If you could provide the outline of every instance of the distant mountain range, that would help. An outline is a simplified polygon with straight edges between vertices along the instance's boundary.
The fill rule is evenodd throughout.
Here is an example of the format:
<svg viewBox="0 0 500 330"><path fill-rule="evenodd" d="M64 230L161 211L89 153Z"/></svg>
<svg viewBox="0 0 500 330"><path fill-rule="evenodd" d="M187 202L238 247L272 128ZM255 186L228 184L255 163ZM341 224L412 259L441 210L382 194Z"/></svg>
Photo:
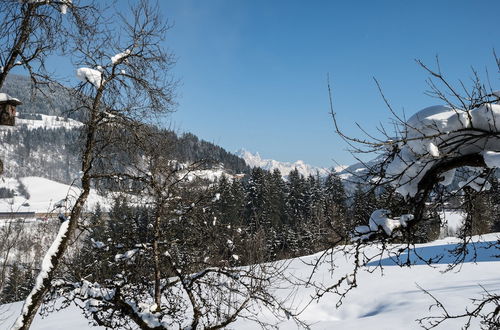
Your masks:
<svg viewBox="0 0 500 330"><path fill-rule="evenodd" d="M332 170L336 172L340 172L346 168L346 166L338 166L331 169L313 166L308 164L301 160L292 163L290 162L283 162L271 159L262 159L259 153L253 153L244 149L240 149L236 154L236 155L245 160L246 164L251 167L259 167L269 171L274 171L272 170L278 169L281 173L283 177L287 177L292 170L297 169L299 173L306 177L310 175L316 175L325 176L329 174Z"/></svg>

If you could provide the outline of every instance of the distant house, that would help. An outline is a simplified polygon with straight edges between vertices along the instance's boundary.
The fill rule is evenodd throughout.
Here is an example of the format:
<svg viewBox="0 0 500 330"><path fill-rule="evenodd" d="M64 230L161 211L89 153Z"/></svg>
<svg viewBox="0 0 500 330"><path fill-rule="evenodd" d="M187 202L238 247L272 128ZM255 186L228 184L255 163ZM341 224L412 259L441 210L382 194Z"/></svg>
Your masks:
<svg viewBox="0 0 500 330"><path fill-rule="evenodd" d="M70 218L70 212L61 213L57 212L39 212L29 211L25 212L17 211L11 212L0 212L0 220L43 220L45 221L54 219L58 219L59 215L63 214L65 218Z"/></svg>
<svg viewBox="0 0 500 330"><path fill-rule="evenodd" d="M35 212L0 212L0 219L20 219L35 218Z"/></svg>
<svg viewBox="0 0 500 330"><path fill-rule="evenodd" d="M12 97L5 93L0 93L0 125L15 126L16 107L23 103L19 100Z"/></svg>

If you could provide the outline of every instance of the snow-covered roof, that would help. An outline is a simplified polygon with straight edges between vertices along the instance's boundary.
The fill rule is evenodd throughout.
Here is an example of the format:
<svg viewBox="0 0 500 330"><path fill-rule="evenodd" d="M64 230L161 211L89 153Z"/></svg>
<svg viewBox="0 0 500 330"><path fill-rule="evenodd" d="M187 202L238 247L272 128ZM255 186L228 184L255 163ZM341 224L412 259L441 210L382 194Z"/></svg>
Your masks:
<svg viewBox="0 0 500 330"><path fill-rule="evenodd" d="M0 103L6 103L15 105L19 105L23 103L19 100L20 99L14 98L5 93L0 93Z"/></svg>

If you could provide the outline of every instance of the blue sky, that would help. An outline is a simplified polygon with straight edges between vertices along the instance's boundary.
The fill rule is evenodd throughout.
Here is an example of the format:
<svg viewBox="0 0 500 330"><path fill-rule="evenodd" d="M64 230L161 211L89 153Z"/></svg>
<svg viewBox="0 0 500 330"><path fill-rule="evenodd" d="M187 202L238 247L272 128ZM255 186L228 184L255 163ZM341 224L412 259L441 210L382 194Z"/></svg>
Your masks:
<svg viewBox="0 0 500 330"><path fill-rule="evenodd" d="M443 71L447 72L452 80L469 78L471 65L481 71L489 66L493 84L498 86L498 74L494 69L493 47L499 51L498 24L499 1L253 1L227 0L199 1L161 1L161 9L174 25L168 35L166 45L179 57L174 73L183 82L179 89L178 110L172 117L174 127L181 131L190 131L233 152L242 147L252 151L258 151L263 157L286 161L301 159L314 165L331 166L337 162L347 164L354 161L346 150L346 145L335 133L328 113L327 72L331 77L335 110L341 125L348 134L361 135L353 123L358 122L370 131L376 132L375 124L388 122L390 115L384 106L372 78L378 79L395 108L409 114L438 102L424 95L426 74L413 61L418 58L432 65L436 54L440 57Z"/></svg>
<svg viewBox="0 0 500 330"><path fill-rule="evenodd" d="M376 135L379 123L388 124L391 116L377 90L373 77L379 80L386 95L396 110L410 115L423 108L440 102L425 95L427 74L414 62L418 58L432 66L438 54L442 69L454 83L459 79L469 81L472 66L483 74L488 67L493 88L500 89L497 70L494 65L493 48L500 54L499 23L500 1L381 1L205 0L160 0L160 11L174 25L166 37L165 46L178 56L173 75L181 80L178 92L178 109L166 124L180 132L190 131L233 152L241 148L260 153L262 157L285 161L303 160L313 165L326 167L356 162L347 150L347 144L335 134L329 110L326 76L330 75L333 91L334 106L340 126L350 136L363 136L355 122ZM57 58L55 63L64 70L73 73L73 67ZM117 4L126 8L128 2L119 0Z"/></svg>

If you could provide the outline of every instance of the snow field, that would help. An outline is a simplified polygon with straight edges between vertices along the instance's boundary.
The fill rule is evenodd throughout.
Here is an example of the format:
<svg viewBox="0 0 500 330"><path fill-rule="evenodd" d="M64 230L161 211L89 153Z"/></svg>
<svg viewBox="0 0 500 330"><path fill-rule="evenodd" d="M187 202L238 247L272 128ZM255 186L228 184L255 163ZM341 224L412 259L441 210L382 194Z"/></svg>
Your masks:
<svg viewBox="0 0 500 330"><path fill-rule="evenodd" d="M485 244L478 243L478 257L474 263L470 258L458 270L442 273L452 258L446 257L429 267L413 256L411 260L416 264L410 268L401 267L391 258L384 257L381 262L384 266L382 274L378 269L373 273L367 272L376 265L370 264L359 272L357 283L358 287L349 293L340 308L334 308L337 300L335 295L326 295L320 301L310 303L301 315L301 319L311 324L311 329L378 329L382 330L421 329L415 320L426 316L440 314L437 309L428 310L433 301L416 286L418 285L430 292L445 303L447 309L452 313L462 313L466 306L471 306L471 298L480 298L484 289L498 293L500 289L500 264L494 256L498 253L493 249L484 249ZM90 327L78 308L73 307L54 313L43 319L38 315L31 329L39 330L44 329L89 329ZM312 287L303 287L295 288L283 282L280 289L276 290L276 295L291 305L300 308L307 305L315 291ZM313 278L314 281L326 284L335 282L338 277L349 272L353 262L350 258L339 255L336 260L338 265L331 278L327 264L322 264ZM416 252L424 258L428 258L445 253L458 241L454 238L448 238L430 243L417 245ZM312 269L308 264L320 255L316 255L293 259L286 271L287 278L307 279ZM8 318L0 325L0 329L8 329L21 309L21 302L2 306L0 312ZM258 329L256 324L243 320L239 320L235 323L230 325L228 329ZM456 319L444 323L439 329L460 329L466 320ZM488 234L476 239L483 242L497 241L499 234ZM277 325L279 329L297 329L295 323L290 320ZM276 322L270 315L262 313L262 321ZM369 247L365 252L376 253L375 247ZM471 329L479 328L477 322L473 322Z"/></svg>
<svg viewBox="0 0 500 330"><path fill-rule="evenodd" d="M78 196L80 189L76 187L60 183L47 179L39 177L24 177L19 179L26 187L30 196L29 200L22 196L16 196L13 198L8 198L0 199L0 212L28 212L45 213L54 212L58 203L66 199L73 200ZM99 203L105 208L110 202L105 198L97 194L96 190L91 190L86 206L91 209ZM18 184L17 180L13 178L5 178L0 181L0 187L5 187L11 189L16 189ZM69 203L63 202L63 206L70 205Z"/></svg>

